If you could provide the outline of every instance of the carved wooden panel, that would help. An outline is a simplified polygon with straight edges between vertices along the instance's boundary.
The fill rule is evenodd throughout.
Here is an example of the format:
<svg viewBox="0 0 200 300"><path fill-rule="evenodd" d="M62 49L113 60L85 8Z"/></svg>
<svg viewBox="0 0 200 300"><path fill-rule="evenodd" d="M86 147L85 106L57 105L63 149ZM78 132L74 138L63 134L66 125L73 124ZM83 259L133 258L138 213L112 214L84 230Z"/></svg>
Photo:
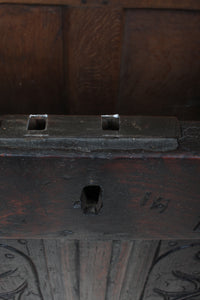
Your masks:
<svg viewBox="0 0 200 300"><path fill-rule="evenodd" d="M186 242L168 241L164 242L160 243L160 250L155 259L149 272L145 289L143 299L154 300L183 300L187 299L194 300L200 300L200 242L184 241Z"/></svg>
<svg viewBox="0 0 200 300"><path fill-rule="evenodd" d="M0 299L5 300L87 300L172 300L199 300L200 292L199 278L200 274L200 241L122 241L69 241L65 239L61 240L0 240Z"/></svg>

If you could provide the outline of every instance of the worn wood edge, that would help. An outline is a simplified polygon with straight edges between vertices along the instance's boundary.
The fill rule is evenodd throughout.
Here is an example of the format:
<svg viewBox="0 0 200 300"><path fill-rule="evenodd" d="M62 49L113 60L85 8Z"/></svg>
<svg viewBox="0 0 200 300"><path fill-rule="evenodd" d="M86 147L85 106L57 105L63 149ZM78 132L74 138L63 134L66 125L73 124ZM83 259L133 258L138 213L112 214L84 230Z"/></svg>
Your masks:
<svg viewBox="0 0 200 300"><path fill-rule="evenodd" d="M150 236L150 237L142 235L140 236L134 236L130 233L124 234L116 233L110 234L92 233L94 234L80 233L76 233L66 230L62 230L64 231L59 231L51 233L46 234L42 233L40 234L30 235L30 233L24 234L19 233L15 235L11 236L7 233L3 234L0 234L0 239L4 239L11 240L18 239L41 240L45 240L43 241L50 240L61 241L62 243L66 242L75 241L100 241L98 242L105 241L112 241L116 240L125 242L144 241L166 241L170 240L171 241L178 240L182 241L186 240L191 241L195 241L200 240L200 236L199 232L194 233L191 235L186 234L188 233L180 234L176 235L178 236L172 237L171 234L165 234L167 235L161 234L154 237Z"/></svg>
<svg viewBox="0 0 200 300"><path fill-rule="evenodd" d="M200 2L197 0L167 0L163 1L159 0L150 0L152 1L146 0L142 0L144 1L138 0L120 0L120 3L122 7L127 8L141 8L164 9L175 9L194 10L199 10L200 8Z"/></svg>
<svg viewBox="0 0 200 300"><path fill-rule="evenodd" d="M65 132L60 136L58 130L50 132L50 137L48 134L24 136L26 132L24 123L18 134L15 127L7 124L10 130L7 134L2 126L2 132L3 136L0 136L0 157L14 156L13 157L19 156L48 157L71 157L82 158L80 157L109 159L114 158L127 158L132 159L145 157L146 158L193 159L200 159L200 141L199 137L200 131L200 122L187 122L180 122L181 135L176 138L172 136L167 138L141 138L134 138L133 144L130 144L131 136L127 137L122 135L116 139L115 136L110 135L106 136L89 136L84 138L80 136L74 137L70 136ZM151 145L156 148L151 149ZM102 141L105 145L102 146Z"/></svg>
<svg viewBox="0 0 200 300"><path fill-rule="evenodd" d="M6 0L0 0L0 4L13 4L36 5L61 5L73 7L82 7L86 8L93 7L109 7L125 9L131 8L134 9L163 9L196 10L200 10L200 1L196 0L169 0L164 1L156 0L151 1L147 0L139 1L141 0L115 0L111 1L107 0L98 1L64 0Z"/></svg>
<svg viewBox="0 0 200 300"><path fill-rule="evenodd" d="M120 127L115 130L104 130L100 116L82 117L64 117L43 115L31 115L31 117L25 116L2 116L0 123L0 151L7 149L20 151L18 153L22 153L24 149L31 151L38 153L52 154L53 150L61 152L71 151L88 153L88 152L109 150L120 151L125 151L142 150L156 152L162 152L173 151L178 148L178 140L181 136L181 128L177 118L142 117L138 116L129 117L121 116L119 121ZM29 127L30 122L38 118L42 118L46 126L42 129L34 130Z"/></svg>

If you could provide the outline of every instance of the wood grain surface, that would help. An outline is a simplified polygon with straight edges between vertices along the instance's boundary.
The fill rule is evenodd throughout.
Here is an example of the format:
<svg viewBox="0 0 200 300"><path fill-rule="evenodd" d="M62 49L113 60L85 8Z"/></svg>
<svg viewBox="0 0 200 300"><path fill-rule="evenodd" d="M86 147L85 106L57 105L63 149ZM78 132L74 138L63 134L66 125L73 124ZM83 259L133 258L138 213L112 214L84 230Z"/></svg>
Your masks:
<svg viewBox="0 0 200 300"><path fill-rule="evenodd" d="M74 7L101 7L124 8L149 8L166 9L170 9L193 10L200 10L200 4L198 0L164 0L166 1L158 0L150 0L152 1L146 0L110 0L106 1L100 0L82 0L84 1L78 0L0 0L0 3L17 4L29 4L34 5L32 4L41 5L64 5Z"/></svg>
<svg viewBox="0 0 200 300"><path fill-rule="evenodd" d="M200 12L148 10L127 10L126 13L122 64L121 71L119 112L126 114L175 115L182 119L198 118L200 114L200 69L199 50L200 44L199 40L200 24Z"/></svg>
<svg viewBox="0 0 200 300"><path fill-rule="evenodd" d="M161 300L165 299L174 300L192 299L199 300L200 291L199 287L200 241L185 240L157 241L72 241L65 239L59 240L0 240L0 263L1 273L0 298L16 300L20 299L39 300L49 299L50 300L92 300L96 299L101 300Z"/></svg>
<svg viewBox="0 0 200 300"><path fill-rule="evenodd" d="M122 19L123 15L121 10L116 9L112 10L104 8L89 9L83 8L72 8L67 12L66 19L69 29L66 33L65 43L67 43L67 66L68 70L67 85L69 96L69 100L70 114L90 114L109 113L114 113L116 108L115 105L118 92L119 80L121 34L122 26Z"/></svg>
<svg viewBox="0 0 200 300"><path fill-rule="evenodd" d="M0 88L0 97L1 95L0 107L1 113L12 113L16 112L20 114L24 112L35 113L55 112L62 113L65 106L62 95L63 85L62 31L61 10L59 7L39 7L15 5L16 6L0 5L0 78L1 83Z"/></svg>
<svg viewBox="0 0 200 300"><path fill-rule="evenodd" d="M89 1L84 4L76 3L78 7L60 5L56 6L34 5L0 5L0 32L1 36L0 45L0 77L1 81L0 92L1 99L0 104L1 113L43 113L66 114L107 114L112 113L150 115L166 115L177 116L183 120L198 120L200 116L200 79L199 50L200 13L196 1L164 1L137 1L133 2L125 1L123 6L117 6L117 1L113 5ZM128 7L129 2L130 9L122 9Z"/></svg>
<svg viewBox="0 0 200 300"><path fill-rule="evenodd" d="M52 116L47 118L48 130L27 130L27 116L6 116L1 121L0 136L0 217L1 221L0 236L6 238L20 238L58 237L68 236L74 239L92 238L115 239L138 239L199 238L199 206L200 141L199 136L200 122L181 122L181 129L176 119L172 118L135 118L121 117L121 131L114 134L108 130L103 139L103 133L101 127L101 117L74 117ZM166 146L161 150L157 148L147 149L125 147L124 139L127 135L134 147L135 140L140 139L149 141L148 134L152 134L150 140L174 138L178 147L169 150ZM106 137L111 142L109 147L105 147ZM80 125L84 131L80 136ZM86 140L85 144L78 142ZM118 145L114 143L117 138ZM157 127L162 128L161 132Z"/></svg>
<svg viewBox="0 0 200 300"><path fill-rule="evenodd" d="M195 122L188 125L186 121L182 128L183 135L179 142L179 151L172 153L149 155L143 153L121 156L121 153L90 155L53 156L33 155L29 152L24 155L0 153L0 193L0 233L1 237L19 238L0 241L0 300L179 300L200 300L199 273L200 265L199 172L199 128ZM200 2L196 0L102 0L8 0L0 0L0 113L106 114L115 112L130 114L175 115L182 119L200 119L200 66L199 62ZM100 185L103 192L103 208L100 215L84 215L80 206L80 197L83 187L93 184ZM196 240L158 240L172 238L188 238ZM24 239L32 237L42 236L46 239ZM57 239L47 239L51 236Z"/></svg>
<svg viewBox="0 0 200 300"><path fill-rule="evenodd" d="M86 237L107 239L116 237L120 239L128 238L132 239L187 238L198 239L199 235L197 228L199 223L199 180L200 164L199 157L195 156L187 159L183 152L179 157L168 154L161 157L151 156L115 158L90 158L73 156L65 157L34 157L10 155L0 157L1 166L0 171L1 184L0 188L1 198L0 204L1 230L0 235L5 238L28 237L60 237L67 235L73 239ZM91 185L100 186L103 192L103 207L99 215L86 215L77 203L81 204L80 199L83 188Z"/></svg>

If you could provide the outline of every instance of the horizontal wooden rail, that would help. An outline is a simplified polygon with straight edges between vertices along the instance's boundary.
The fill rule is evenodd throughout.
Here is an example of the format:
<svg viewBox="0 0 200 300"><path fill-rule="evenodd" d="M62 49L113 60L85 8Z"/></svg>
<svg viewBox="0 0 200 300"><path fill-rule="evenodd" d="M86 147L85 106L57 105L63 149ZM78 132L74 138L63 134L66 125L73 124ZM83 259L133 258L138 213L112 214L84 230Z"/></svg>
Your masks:
<svg viewBox="0 0 200 300"><path fill-rule="evenodd" d="M168 0L164 1L160 0L151 0L153 1L145 0L89 0L6 0L0 0L0 4L29 4L34 5L32 4L39 5L63 5L75 7L99 7L103 6L127 8L131 8L162 9L170 9L191 10L200 10L200 2L197 0Z"/></svg>
<svg viewBox="0 0 200 300"><path fill-rule="evenodd" d="M200 221L199 217L200 207L199 197L200 193L199 177L200 171L200 122L189 122L179 124L174 118L122 117L115 116L91 117L73 117L38 115L6 117L1 117L0 142L0 235L7 238L38 237L58 237L67 236L72 239L81 238L157 239L188 238L199 239Z"/></svg>

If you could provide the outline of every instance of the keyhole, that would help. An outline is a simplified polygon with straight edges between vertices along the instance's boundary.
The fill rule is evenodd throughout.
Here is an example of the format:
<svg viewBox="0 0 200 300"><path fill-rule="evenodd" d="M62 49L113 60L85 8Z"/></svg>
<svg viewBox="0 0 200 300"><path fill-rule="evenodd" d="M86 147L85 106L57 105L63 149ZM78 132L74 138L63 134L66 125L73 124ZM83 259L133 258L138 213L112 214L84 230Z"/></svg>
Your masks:
<svg viewBox="0 0 200 300"><path fill-rule="evenodd" d="M102 191L100 186L96 185L88 185L83 188L81 195L81 207L83 211L84 214L98 214L100 211L103 205L102 200Z"/></svg>

